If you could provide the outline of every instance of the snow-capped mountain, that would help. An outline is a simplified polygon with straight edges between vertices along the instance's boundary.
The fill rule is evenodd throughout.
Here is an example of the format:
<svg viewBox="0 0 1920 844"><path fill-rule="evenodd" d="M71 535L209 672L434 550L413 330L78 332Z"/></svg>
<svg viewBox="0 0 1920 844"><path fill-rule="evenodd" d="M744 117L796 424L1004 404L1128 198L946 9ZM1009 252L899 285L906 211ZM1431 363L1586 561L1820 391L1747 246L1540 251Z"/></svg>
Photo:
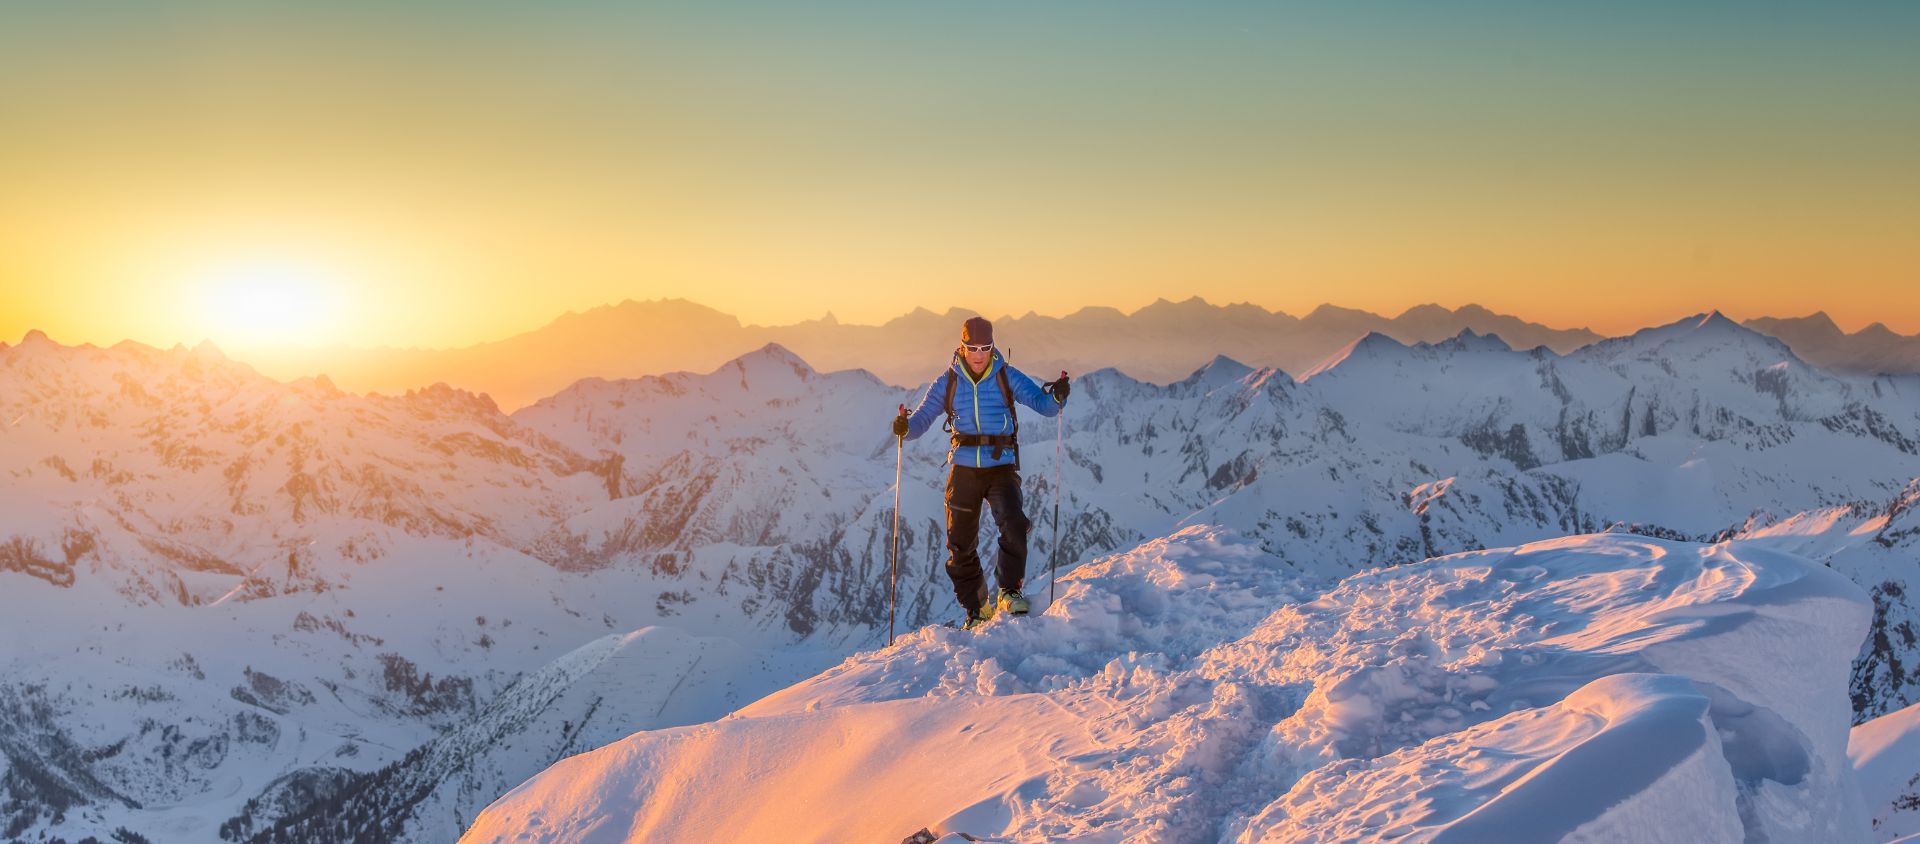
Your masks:
<svg viewBox="0 0 1920 844"><path fill-rule="evenodd" d="M1621 534L1590 535L1464 554L1356 575L1326 590L1232 531L1200 525L1076 569L1045 616L997 621L978 633L928 627L890 649L870 651L712 724L642 733L563 762L489 806L461 841L896 841L923 828L987 840L1316 841L1863 841L1868 825L1848 760L1847 656L1866 631L1871 607L1858 586L1810 561L1738 542L1706 546Z"/></svg>
<svg viewBox="0 0 1920 844"><path fill-rule="evenodd" d="M346 395L322 382L274 383L211 349L67 348L36 334L0 353L0 465L9 480L0 490L0 607L8 672L0 687L0 827L9 839L105 837L122 827L157 840L255 839L319 816L326 840L446 840L502 789L564 755L647 726L695 722L744 704L838 658L839 646L815 655L793 636L756 637L752 618L682 620L674 629L646 627L674 613L661 596L681 586L642 565L589 571L556 539L567 516L613 499L623 484L618 464L587 458L503 416L487 398L439 387L396 397Z"/></svg>
<svg viewBox="0 0 1920 844"><path fill-rule="evenodd" d="M279 383L206 349L64 347L33 334L0 354L0 608L12 645L0 705L7 732L0 826L26 836L102 836L121 826L179 837L249 839L284 825L299 841L450 839L493 797L556 760L641 729L709 721L885 639L893 448L887 418L920 395L857 371L824 373L773 345L704 373L583 381L508 416L484 396L438 386L399 397L348 394L321 380ZM1612 528L1681 541L1730 538L1823 562L1864 588L1872 603L1869 635L1848 688L1861 721L1920 699L1911 587L1920 550L1920 379L1836 375L1804 364L1781 344L1712 313L1561 354L1472 333L1410 346L1378 333L1351 342L1301 378L1220 358L1165 386L1102 370L1079 378L1065 418L1058 550L1050 523L1056 426L1037 419L1025 426L1024 476L1035 524L1029 591L1042 594L1055 550L1062 568L1200 523L1229 527L1300 583L1322 585L1367 568ZM900 621L906 631L955 614L943 571L943 440L907 443L901 514ZM1023 350L1023 367L1048 373L1055 365ZM928 380L945 366L944 353L923 361Z"/></svg>

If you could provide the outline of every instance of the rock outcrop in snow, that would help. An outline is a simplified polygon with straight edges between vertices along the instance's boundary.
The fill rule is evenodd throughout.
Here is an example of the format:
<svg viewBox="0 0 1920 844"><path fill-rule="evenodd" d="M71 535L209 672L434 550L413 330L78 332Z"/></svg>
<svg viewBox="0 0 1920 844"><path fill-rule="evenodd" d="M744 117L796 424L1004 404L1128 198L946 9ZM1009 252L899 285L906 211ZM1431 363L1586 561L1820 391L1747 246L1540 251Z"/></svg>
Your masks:
<svg viewBox="0 0 1920 844"><path fill-rule="evenodd" d="M1357 574L1322 592L1233 531L1195 527L1083 566L1062 581L1061 599L1043 616L997 621L976 634L934 626L847 662L714 723L643 733L561 763L488 807L463 842L728 840L893 841L924 827L991 840L1240 841L1865 841L1867 825L1848 761L1847 659L1867 630L1871 606L1858 586L1807 560L1747 543L1691 544L1624 534L1585 535Z"/></svg>

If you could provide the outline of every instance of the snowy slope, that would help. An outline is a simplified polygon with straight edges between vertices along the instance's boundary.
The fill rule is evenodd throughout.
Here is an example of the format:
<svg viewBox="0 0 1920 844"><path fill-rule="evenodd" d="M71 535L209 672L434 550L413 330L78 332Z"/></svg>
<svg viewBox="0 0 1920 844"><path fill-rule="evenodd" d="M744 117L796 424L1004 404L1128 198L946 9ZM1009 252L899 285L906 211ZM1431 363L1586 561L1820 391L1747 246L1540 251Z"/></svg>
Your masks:
<svg viewBox="0 0 1920 844"><path fill-rule="evenodd" d="M445 840L502 790L565 755L645 727L709 720L830 663L845 650L816 651L793 635L762 636L740 610L706 604L704 617L685 618L688 602L662 607L660 595L684 590L644 567L576 572L550 538L566 515L611 497L608 467L515 424L483 397L437 387L399 397L347 396L322 382L274 383L212 350L62 347L37 334L0 354L0 627L4 633L0 758L0 831L100 838L123 826L167 840L243 839L279 820L377 805L381 824L398 840ZM667 618L676 620L571 671L556 657ZM436 775L457 764L461 779Z"/></svg>
<svg viewBox="0 0 1920 844"><path fill-rule="evenodd" d="M889 650L870 651L715 723L643 733L567 760L488 807L462 841L897 840L923 827L1002 840L1309 841L1346 840L1538 841L1865 840L1866 825L1847 759L1846 658L1866 631L1871 606L1857 586L1806 560L1738 542L1708 546L1619 534L1581 536L1367 572L1320 592L1236 532L1198 525L1078 569L1046 616L994 623L979 634L929 627Z"/></svg>
<svg viewBox="0 0 1920 844"><path fill-rule="evenodd" d="M400 840L444 840L491 797L581 745L570 736L609 672L579 674L579 696L521 688L546 714L503 721L539 740L502 758L493 774L432 797L280 800L300 777L377 792L407 767L486 755L444 739L562 656L607 637L654 626L648 641L752 654L656 675L678 691L656 720L639 711L596 723L597 737L713 719L884 638L893 445L884 428L895 406L919 398L858 371L823 373L774 345L710 371L619 381L590 379L508 416L485 397L437 386L397 397L347 395L322 380L276 383L211 350L66 347L33 335L0 355L0 547L1 719L25 739L2 748L8 770L61 771L57 778L0 778L0 791L31 809L0 820L76 839L136 818L202 836L229 820L322 816L365 804L433 815L401 830ZM1371 336L1304 379L1222 358L1164 387L1105 370L1080 376L1066 417L1059 558L1065 568L1194 523L1230 526L1304 583L1323 585L1364 568L1609 528L1675 539L1739 538L1827 563L1869 591L1874 625L1848 684L1858 720L1920 701L1913 577L1920 544L1920 380L1837 376L1801 364L1778 342L1708 314L1562 355L1471 333L1415 346ZM942 441L908 443L902 504L900 619L905 631L956 615L942 563ZM1025 489L1035 517L1029 591L1041 591L1054 544L1050 516L1055 426L1026 425ZM258 719L307 742L298 753L265 743ZM77 806L63 826L48 825L57 805Z"/></svg>
<svg viewBox="0 0 1920 844"><path fill-rule="evenodd" d="M1878 841L1890 841L1920 834L1920 703L1853 727L1847 749Z"/></svg>

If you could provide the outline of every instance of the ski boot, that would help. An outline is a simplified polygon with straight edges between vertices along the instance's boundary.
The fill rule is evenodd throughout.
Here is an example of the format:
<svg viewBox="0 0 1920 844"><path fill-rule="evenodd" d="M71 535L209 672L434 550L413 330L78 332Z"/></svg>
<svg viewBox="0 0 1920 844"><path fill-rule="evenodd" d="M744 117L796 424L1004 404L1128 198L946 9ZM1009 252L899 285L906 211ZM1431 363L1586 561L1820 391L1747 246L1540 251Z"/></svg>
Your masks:
<svg viewBox="0 0 1920 844"><path fill-rule="evenodd" d="M1018 616L1028 614L1030 610L1030 603L1017 588L1013 590L1001 589L996 603L998 612L1010 615Z"/></svg>
<svg viewBox="0 0 1920 844"><path fill-rule="evenodd" d="M976 592L976 604L977 608L969 612L964 624L964 630L973 631L984 625L995 616L996 604L991 598L991 591L983 578Z"/></svg>

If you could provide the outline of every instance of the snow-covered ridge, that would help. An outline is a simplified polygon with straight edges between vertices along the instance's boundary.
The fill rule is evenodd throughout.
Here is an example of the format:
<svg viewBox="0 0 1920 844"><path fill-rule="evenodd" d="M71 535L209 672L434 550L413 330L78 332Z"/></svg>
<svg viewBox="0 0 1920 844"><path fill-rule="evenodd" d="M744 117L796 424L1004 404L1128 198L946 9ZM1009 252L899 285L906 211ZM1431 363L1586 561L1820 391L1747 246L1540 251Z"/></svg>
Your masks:
<svg viewBox="0 0 1920 844"><path fill-rule="evenodd" d="M917 361L952 349L957 324L976 313L957 308L938 313L922 308L880 325L844 325L832 316L785 326L744 325L733 316L682 299L621 303L563 315L539 330L455 350L314 348L304 359L277 361L270 373L286 379L326 371L354 392L396 392L421 384L445 381L492 394L513 410L560 390L582 376L617 379L682 370L705 372L771 341L792 350L822 371L867 368L894 384L912 384L926 375ZM1046 360L1076 373L1111 367L1156 384L1175 381L1218 354L1253 365L1303 373L1367 332L1379 332L1406 344L1439 343L1464 331L1497 336L1518 350L1546 346L1562 354L1606 338L1586 329L1553 329L1471 304L1454 309L1422 304L1393 317L1328 305L1298 317L1248 304L1214 305L1195 297L1178 303L1161 300L1129 314L1110 307L1088 307L1064 316L990 315L1023 361ZM1867 374L1920 372L1920 337L1899 335L1877 323L1849 336L1820 314L1799 320L1753 319L1745 325L1786 341L1802 359L1838 371Z"/></svg>
<svg viewBox="0 0 1920 844"><path fill-rule="evenodd" d="M1867 630L1870 605L1858 587L1808 560L1740 542L1704 546L1622 534L1580 536L1363 573L1321 592L1233 531L1199 525L1083 566L1061 582L1061 599L1043 616L998 621L977 634L936 627L915 632L890 650L870 651L713 724L643 733L561 763L488 807L463 842L719 840L894 841L924 827L1000 840L1310 841L1413 840L1863 841L1868 829L1847 761L1847 658Z"/></svg>
<svg viewBox="0 0 1920 844"><path fill-rule="evenodd" d="M47 825L57 794L1 783L0 804L36 806L28 835L105 836L123 819L205 839L256 797L258 822L331 808L279 800L314 783L368 782L422 749L563 654L624 630L676 628L688 637L649 636L649 647L725 637L754 657L657 672L673 700L625 728L711 719L884 636L894 444L884 428L896 405L919 398L860 371L822 372L773 347L710 371L625 380L590 379L509 417L484 396L443 386L399 396L351 396L318 379L281 384L206 349L64 347L40 337L0 352L0 610L14 648L0 718L34 739L0 747L20 764L60 770L81 797L59 827ZM1466 335L1350 359L1306 381L1221 358L1167 387L1108 370L1079 374L1065 423L1063 486L1052 485L1054 423L1025 426L1026 496L1041 509L1062 500L1058 555L1063 568L1195 524L1228 525L1306 583L1324 584L1362 568L1619 527L1673 539L1738 538L1826 563L1869 591L1875 626L1849 684L1859 719L1900 708L1920 695L1911 567L1920 545L1920 381L1837 376L1800 363L1753 333L1696 318L1595 356L1514 349ZM519 727L525 750L482 777L420 801L398 838L443 841L500 791L577 745L563 727L597 711L587 739L627 715L601 704L598 670ZM902 500L900 622L905 630L953 617L941 527L941 442L909 443ZM1045 518L1031 548L1033 586L1057 548ZM88 780L146 807L123 811ZM1053 366L1023 351L1022 367L1048 374ZM930 377L947 357L922 361Z"/></svg>
<svg viewBox="0 0 1920 844"><path fill-rule="evenodd" d="M355 391L396 391L416 384L446 381L493 394L514 410L559 391L580 377L631 378L680 370L706 372L770 342L792 350L822 371L867 368L894 384L913 385L929 374L920 362L952 351L959 323L975 313L957 308L939 314L922 308L880 325L844 325L831 316L787 326L744 325L733 316L682 299L620 303L562 316L541 329L493 342L451 350L315 349L303 360L276 361L276 373L287 377L327 371ZM1553 329L1471 305L1454 310L1429 304L1392 317L1328 306L1299 318L1248 304L1217 306L1195 297L1181 302L1158 301L1131 313L1094 306L1063 316L995 316L996 325L1019 364L1042 360L1077 373L1112 367L1156 384L1175 381L1216 355L1299 372L1368 331L1382 331L1408 342L1439 341L1465 329L1499 334L1527 347L1544 344L1565 352L1601 338L1587 329Z"/></svg>

